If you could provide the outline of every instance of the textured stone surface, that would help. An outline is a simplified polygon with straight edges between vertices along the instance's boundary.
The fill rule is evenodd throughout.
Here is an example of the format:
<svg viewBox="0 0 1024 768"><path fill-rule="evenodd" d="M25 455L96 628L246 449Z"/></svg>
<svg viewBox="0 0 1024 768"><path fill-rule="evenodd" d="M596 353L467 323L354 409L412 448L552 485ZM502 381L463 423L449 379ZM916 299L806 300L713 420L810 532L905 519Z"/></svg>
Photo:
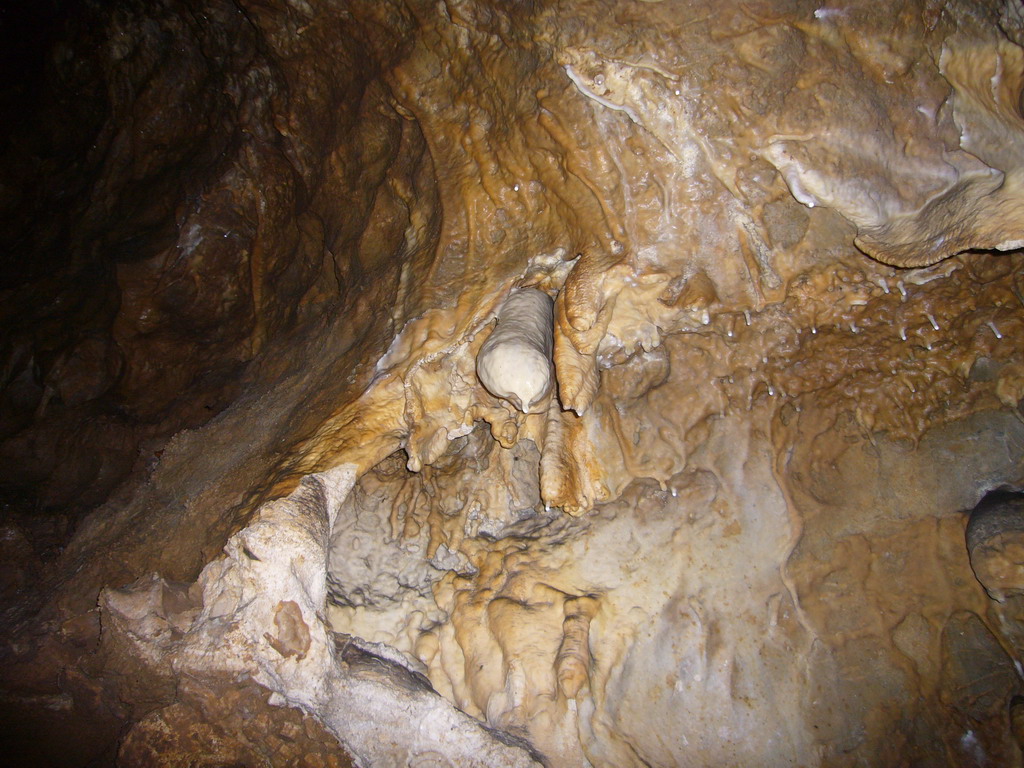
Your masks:
<svg viewBox="0 0 1024 768"><path fill-rule="evenodd" d="M1009 596L1019 596L1024 594L1024 496L997 491L986 496L973 510L967 527L966 536L968 550L972 567L976 576L991 597L1002 602Z"/></svg>
<svg viewBox="0 0 1024 768"><path fill-rule="evenodd" d="M398 665L355 648L350 653L323 621L326 606L328 533L355 480L352 466L344 465L330 472L306 479L290 497L262 505L254 522L227 542L225 555L206 567L190 593L201 606L168 607L166 583L154 575L122 590L104 590L99 599L105 630L115 643L128 643L133 649L125 652L169 676L183 675L192 679L251 680L272 691L270 704L295 707L315 715L361 764L429 765L433 754L460 766L538 766L527 747L490 731L442 699L425 683ZM142 722L140 741L150 740L182 714L164 709L156 722ZM130 755L159 748L129 741L123 749ZM212 713L206 716L219 727L231 727L231 721ZM253 732L247 730L241 744L254 741Z"/></svg>
<svg viewBox="0 0 1024 768"><path fill-rule="evenodd" d="M316 720L288 707L274 707L266 703L266 690L253 684L241 685L231 680L212 688L205 688L191 681L184 681L176 702L152 713L138 723L123 737L117 756L118 764L136 766L216 766L233 765L256 766L296 766L302 768L346 768L352 765L350 757L331 734Z"/></svg>
<svg viewBox="0 0 1024 768"><path fill-rule="evenodd" d="M929 765L1021 765L1023 609L1014 536L973 536L967 516L989 490L1024 488L1024 119L1024 17L1019 2L658 2L431 0L125 2L111 8L74 5L64 26L49 25L37 76L5 85L0 230L4 237L0 414L3 703L35 751L53 764L146 760L163 749L196 761L382 765ZM554 396L539 413L524 413L482 386L475 365L501 303L519 285L553 295ZM252 705L256 731L232 711ZM313 747L326 732L345 749ZM67 733L49 745L32 734Z"/></svg>

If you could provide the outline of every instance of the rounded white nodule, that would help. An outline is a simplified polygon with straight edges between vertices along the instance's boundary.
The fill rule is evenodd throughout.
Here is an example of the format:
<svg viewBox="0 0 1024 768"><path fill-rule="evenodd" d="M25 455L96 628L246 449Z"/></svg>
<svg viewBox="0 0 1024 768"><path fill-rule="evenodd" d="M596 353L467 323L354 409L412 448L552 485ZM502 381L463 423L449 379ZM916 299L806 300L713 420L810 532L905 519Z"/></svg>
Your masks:
<svg viewBox="0 0 1024 768"><path fill-rule="evenodd" d="M543 292L533 288L523 288L511 292L498 311L496 328L484 343L477 357L476 368L479 379L491 394L507 400L520 410L529 413L543 410L539 406L551 390L553 382L552 357L553 325L552 300Z"/></svg>

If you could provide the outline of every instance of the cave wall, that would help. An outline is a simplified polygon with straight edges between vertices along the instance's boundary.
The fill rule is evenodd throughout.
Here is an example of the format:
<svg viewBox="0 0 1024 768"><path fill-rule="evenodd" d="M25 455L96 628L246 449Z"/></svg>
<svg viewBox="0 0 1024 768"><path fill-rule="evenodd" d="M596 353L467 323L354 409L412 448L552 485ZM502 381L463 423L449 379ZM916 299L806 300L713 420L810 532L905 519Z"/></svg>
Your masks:
<svg viewBox="0 0 1024 768"><path fill-rule="evenodd" d="M1006 594L984 590L964 544L968 513L990 489L1024 487L1021 147L1024 28L1018 3L650 2L166 2L76 6L53 37L38 88L3 93L20 111L5 133L2 423L7 699L28 734L85 727L91 737L34 744L40 759L73 766L101 754L125 764L163 764L208 749L178 734L201 722L234 759L464 765L946 765L1019 764L1020 565L1007 538ZM554 298L552 394L540 412L526 414L480 385L474 362L510 289L533 286ZM216 703L226 697L263 714L277 741L269 747ZM327 732L340 743L336 755L315 746Z"/></svg>

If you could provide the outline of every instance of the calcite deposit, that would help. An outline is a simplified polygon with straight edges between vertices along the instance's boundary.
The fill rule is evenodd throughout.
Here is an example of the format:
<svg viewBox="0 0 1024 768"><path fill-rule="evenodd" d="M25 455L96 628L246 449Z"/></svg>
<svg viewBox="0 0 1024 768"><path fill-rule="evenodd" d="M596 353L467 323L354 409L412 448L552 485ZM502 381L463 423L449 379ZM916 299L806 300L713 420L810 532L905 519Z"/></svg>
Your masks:
<svg viewBox="0 0 1024 768"><path fill-rule="evenodd" d="M552 353L553 349L553 324L551 299L544 292L530 288L520 288L511 293L501 305L497 318L497 326L488 337L477 356L476 373L480 381L491 394L507 400L525 413L543 411L544 400L550 395L553 387Z"/></svg>
<svg viewBox="0 0 1024 768"><path fill-rule="evenodd" d="M491 0L124 0L7 15L5 77L0 222L4 240L0 350L0 568L3 755L27 765L588 766L1024 766L1024 8L1018 0L749 0L542 0L514 3Z"/></svg>

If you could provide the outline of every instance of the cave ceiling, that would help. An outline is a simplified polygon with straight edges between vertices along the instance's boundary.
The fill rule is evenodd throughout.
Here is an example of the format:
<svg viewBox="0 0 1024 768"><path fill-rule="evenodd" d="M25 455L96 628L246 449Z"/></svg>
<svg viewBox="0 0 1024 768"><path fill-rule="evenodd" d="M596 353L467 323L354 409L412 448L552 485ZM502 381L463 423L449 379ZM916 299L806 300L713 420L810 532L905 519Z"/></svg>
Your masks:
<svg viewBox="0 0 1024 768"><path fill-rule="evenodd" d="M31 765L688 766L1021 766L1024 721L1024 8L1018 0L749 0L439 0L131 0L82 2L0 15L4 34L0 176L0 574L5 750Z"/></svg>

